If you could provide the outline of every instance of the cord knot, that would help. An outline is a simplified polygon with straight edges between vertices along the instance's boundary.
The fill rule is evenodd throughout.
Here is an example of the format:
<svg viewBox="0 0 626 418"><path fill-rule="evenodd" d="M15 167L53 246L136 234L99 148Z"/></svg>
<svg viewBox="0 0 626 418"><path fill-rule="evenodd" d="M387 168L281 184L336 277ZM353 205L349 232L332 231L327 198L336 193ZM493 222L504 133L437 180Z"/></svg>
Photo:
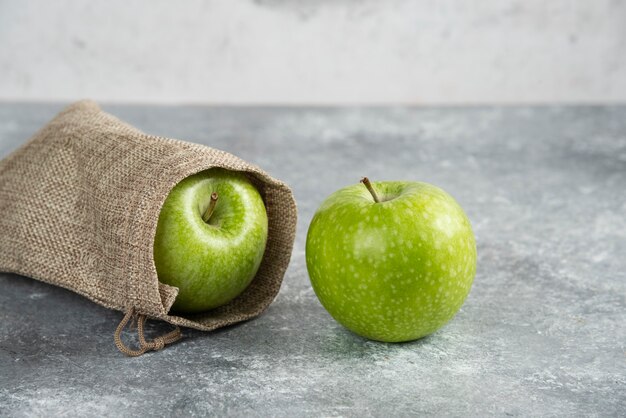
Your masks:
<svg viewBox="0 0 626 418"><path fill-rule="evenodd" d="M127 311L124 317L116 329L114 336L114 340L115 344L120 351L125 354L132 357L140 356L146 352L152 350L157 351L162 349L167 345L179 340L182 336L180 329L177 325L175 329L164 335L155 337L152 341L146 341L144 333L144 326L147 319L145 315L141 314L136 314L134 307L130 307ZM136 323L139 342L139 349L131 349L122 342L121 337L121 333L131 319L134 319L131 323L131 329L134 328L134 324Z"/></svg>

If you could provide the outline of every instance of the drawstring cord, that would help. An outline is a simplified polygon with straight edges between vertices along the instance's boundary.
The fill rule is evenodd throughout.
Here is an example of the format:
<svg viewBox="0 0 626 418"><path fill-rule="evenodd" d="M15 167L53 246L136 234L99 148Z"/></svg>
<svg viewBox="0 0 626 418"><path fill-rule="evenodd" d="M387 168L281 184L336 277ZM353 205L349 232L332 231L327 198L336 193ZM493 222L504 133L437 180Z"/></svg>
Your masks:
<svg viewBox="0 0 626 418"><path fill-rule="evenodd" d="M136 315L137 329L139 340L139 349L131 349L121 341L121 333L128 323L135 315L135 311L134 307L129 308L124 317L118 326L114 334L114 338L115 344L120 351L128 356L133 357L139 356L151 350L157 351L162 349L165 345L170 344L180 339L182 335L179 327L178 326L172 331L161 336L156 337L151 341L146 341L144 333L144 326L147 319L145 315L142 314Z"/></svg>

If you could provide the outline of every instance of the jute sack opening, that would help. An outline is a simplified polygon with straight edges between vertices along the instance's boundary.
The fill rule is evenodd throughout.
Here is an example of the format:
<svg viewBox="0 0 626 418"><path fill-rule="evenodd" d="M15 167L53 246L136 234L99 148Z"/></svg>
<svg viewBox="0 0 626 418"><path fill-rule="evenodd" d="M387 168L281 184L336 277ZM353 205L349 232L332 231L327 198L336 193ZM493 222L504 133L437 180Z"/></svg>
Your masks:
<svg viewBox="0 0 626 418"><path fill-rule="evenodd" d="M267 308L278 292L289 261L295 236L296 206L290 189L257 167L225 152L195 144L147 135L104 112L95 103L83 101L67 107L24 145L0 162L0 270L26 276L71 290L103 306L127 313L115 333L115 342L119 349L129 355L139 355L146 351L158 349L180 337L179 329L150 341L144 340L143 327L146 317L162 320L174 325L209 331L255 317ZM227 305L203 313L185 317L168 314L179 290L158 281L153 258L153 245L159 212L170 190L184 178L214 166L246 173L264 198L269 224L267 245L259 271L247 289ZM137 321L140 345L138 350L129 349L121 341L120 332L133 316Z"/></svg>

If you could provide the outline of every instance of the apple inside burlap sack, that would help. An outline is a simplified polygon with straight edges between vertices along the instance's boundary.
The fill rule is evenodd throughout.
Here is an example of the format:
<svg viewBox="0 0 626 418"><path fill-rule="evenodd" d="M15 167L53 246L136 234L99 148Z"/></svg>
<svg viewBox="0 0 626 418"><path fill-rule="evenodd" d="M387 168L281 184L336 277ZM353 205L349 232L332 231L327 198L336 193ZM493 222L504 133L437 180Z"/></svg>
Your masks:
<svg viewBox="0 0 626 418"><path fill-rule="evenodd" d="M116 346L128 355L139 355L149 350L157 350L181 337L178 325L208 331L255 317L267 308L278 292L289 261L295 236L296 206L290 188L255 166L225 152L197 144L147 135L104 112L94 102L82 101L67 107L24 145L0 162L0 271L16 273L71 290L103 306L127 313L114 334ZM159 212L170 190L184 178L214 166L246 173L263 197L268 217L268 238L263 260L256 276L244 292L228 304L203 313L185 317L168 314L179 290L158 281L153 256L153 245ZM146 318L159 319L177 326L174 331L149 341L144 338L143 327ZM130 349L120 340L120 332L133 316L138 320L139 349Z"/></svg>

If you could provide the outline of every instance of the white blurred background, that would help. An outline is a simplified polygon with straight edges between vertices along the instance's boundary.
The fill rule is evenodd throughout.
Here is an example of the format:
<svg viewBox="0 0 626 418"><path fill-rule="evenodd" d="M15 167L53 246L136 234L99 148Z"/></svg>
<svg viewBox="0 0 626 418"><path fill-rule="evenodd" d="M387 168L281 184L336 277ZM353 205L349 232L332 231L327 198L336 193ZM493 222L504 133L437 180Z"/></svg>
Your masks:
<svg viewBox="0 0 626 418"><path fill-rule="evenodd" d="M79 0L0 0L0 100L25 100L63 101L86 98L109 102L245 104L395 104L571 103L626 102L626 0L487 0L465 1L353 0L190 0L186 1L144 0L83 1Z"/></svg>

